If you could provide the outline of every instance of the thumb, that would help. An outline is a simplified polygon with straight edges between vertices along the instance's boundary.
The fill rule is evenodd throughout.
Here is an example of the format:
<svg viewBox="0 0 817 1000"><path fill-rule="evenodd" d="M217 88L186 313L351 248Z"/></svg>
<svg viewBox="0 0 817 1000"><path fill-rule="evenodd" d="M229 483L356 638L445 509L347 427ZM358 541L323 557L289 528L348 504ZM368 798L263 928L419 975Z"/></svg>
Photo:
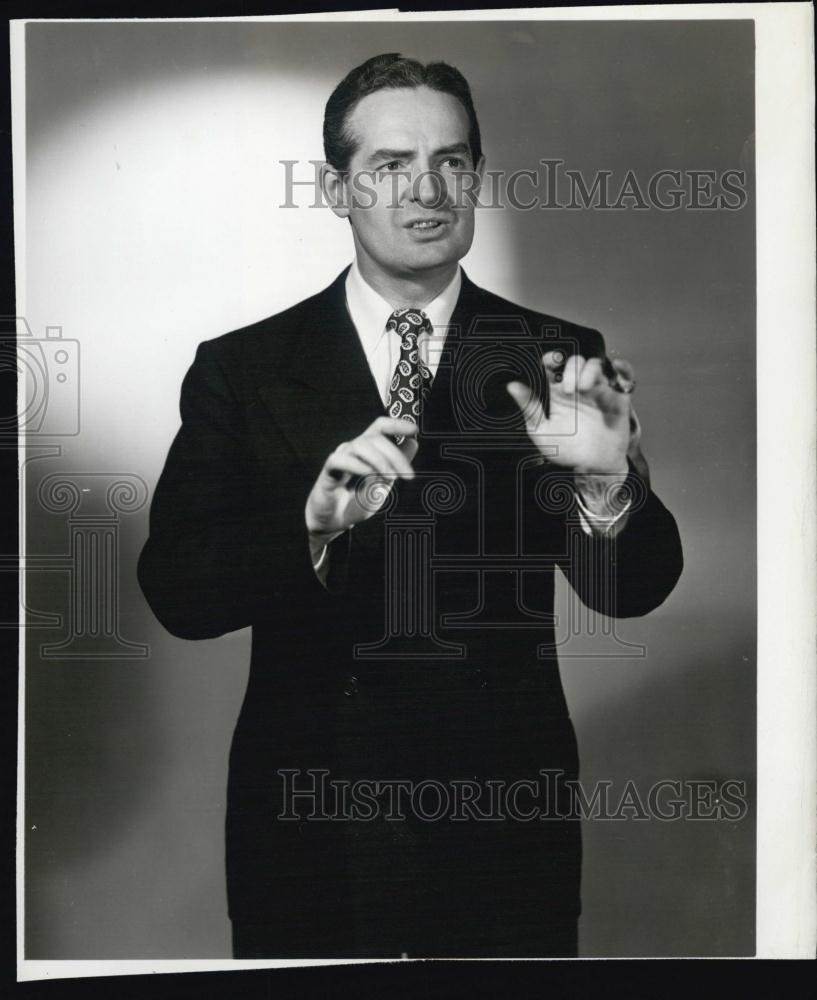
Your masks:
<svg viewBox="0 0 817 1000"><path fill-rule="evenodd" d="M524 411L531 402L533 395L531 389L526 385L519 381L511 381L505 386L508 392L516 402L520 408Z"/></svg>
<svg viewBox="0 0 817 1000"><path fill-rule="evenodd" d="M543 413L540 403L529 386L519 381L512 381L506 384L506 389L519 407L528 425L535 425L541 420Z"/></svg>

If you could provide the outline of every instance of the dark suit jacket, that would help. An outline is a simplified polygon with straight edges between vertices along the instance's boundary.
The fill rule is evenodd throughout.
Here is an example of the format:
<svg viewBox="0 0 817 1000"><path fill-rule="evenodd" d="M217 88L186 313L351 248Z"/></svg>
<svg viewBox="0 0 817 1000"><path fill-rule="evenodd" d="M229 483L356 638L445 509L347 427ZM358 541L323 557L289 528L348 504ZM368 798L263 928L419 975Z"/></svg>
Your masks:
<svg viewBox="0 0 817 1000"><path fill-rule="evenodd" d="M631 467L634 508L615 542L585 535L576 523L570 477L542 463L504 386L510 378L522 378L547 397L539 358L550 347L600 357L605 348L600 333L527 310L475 286L466 276L423 418L415 481L398 483L386 508L332 544L329 588L320 585L311 564L304 514L306 498L327 456L339 443L359 435L384 410L345 304L344 272L326 290L273 317L201 345L181 391L182 424L153 497L149 535L138 566L141 586L158 619L173 635L198 640L253 626L251 674L231 750L227 823L227 867L230 916L237 922L273 925L282 955L467 953L546 954L548 928L575 919L579 911L580 837L576 821L426 821L410 809L406 821L381 819L366 823L307 819L309 800L301 799L299 819L278 818L293 806L286 789L319 787L313 769L339 780L468 782L533 780L544 767L577 777L579 756L558 672L553 619L553 566L559 565L586 606L616 617L644 615L667 598L682 569L681 545L673 517ZM339 804L324 784L324 813Z"/></svg>

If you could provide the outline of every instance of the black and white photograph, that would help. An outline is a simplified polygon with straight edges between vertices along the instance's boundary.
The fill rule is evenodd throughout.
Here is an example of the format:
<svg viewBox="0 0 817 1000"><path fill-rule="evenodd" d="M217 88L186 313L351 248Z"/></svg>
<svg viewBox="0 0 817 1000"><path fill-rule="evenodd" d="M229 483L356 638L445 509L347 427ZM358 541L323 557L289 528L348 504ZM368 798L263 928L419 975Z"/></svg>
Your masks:
<svg viewBox="0 0 817 1000"><path fill-rule="evenodd" d="M18 974L30 979L70 962L124 970L246 967L328 960L814 957L814 856L801 856L815 795L802 773L813 765L813 462L802 443L813 438L813 100L788 132L761 103L761 54L779 26L792 38L779 91L813 77L810 4L784 4L741 16L707 4L681 15L549 11L333 14L286 18L35 20L11 24L21 501L21 626ZM800 222L785 173L763 169L762 142L796 171L800 141L806 187ZM770 242L768 217L787 229Z"/></svg>

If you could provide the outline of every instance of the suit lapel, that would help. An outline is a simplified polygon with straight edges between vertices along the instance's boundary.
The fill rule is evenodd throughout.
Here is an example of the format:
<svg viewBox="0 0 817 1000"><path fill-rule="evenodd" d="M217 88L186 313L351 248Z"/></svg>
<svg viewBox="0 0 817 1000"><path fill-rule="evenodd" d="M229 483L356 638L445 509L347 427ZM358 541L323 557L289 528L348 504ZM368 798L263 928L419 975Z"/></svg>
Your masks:
<svg viewBox="0 0 817 1000"><path fill-rule="evenodd" d="M316 476L326 458L341 442L357 436L375 419L385 411L356 330L345 305L345 270L325 291L314 298L293 331L286 363L265 376L265 383L259 387L259 394L311 476Z"/></svg>

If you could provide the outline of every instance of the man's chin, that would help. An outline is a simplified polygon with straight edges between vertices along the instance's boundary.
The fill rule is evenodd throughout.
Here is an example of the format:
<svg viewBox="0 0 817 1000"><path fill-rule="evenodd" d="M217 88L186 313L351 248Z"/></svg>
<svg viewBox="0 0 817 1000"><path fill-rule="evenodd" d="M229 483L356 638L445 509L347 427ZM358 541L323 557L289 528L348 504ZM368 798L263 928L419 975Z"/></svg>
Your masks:
<svg viewBox="0 0 817 1000"><path fill-rule="evenodd" d="M468 248L456 247L431 246L422 248L420 253L416 249L412 252L405 255L404 262L406 269L413 274L420 274L424 272L436 272L449 267L453 267L465 256Z"/></svg>

